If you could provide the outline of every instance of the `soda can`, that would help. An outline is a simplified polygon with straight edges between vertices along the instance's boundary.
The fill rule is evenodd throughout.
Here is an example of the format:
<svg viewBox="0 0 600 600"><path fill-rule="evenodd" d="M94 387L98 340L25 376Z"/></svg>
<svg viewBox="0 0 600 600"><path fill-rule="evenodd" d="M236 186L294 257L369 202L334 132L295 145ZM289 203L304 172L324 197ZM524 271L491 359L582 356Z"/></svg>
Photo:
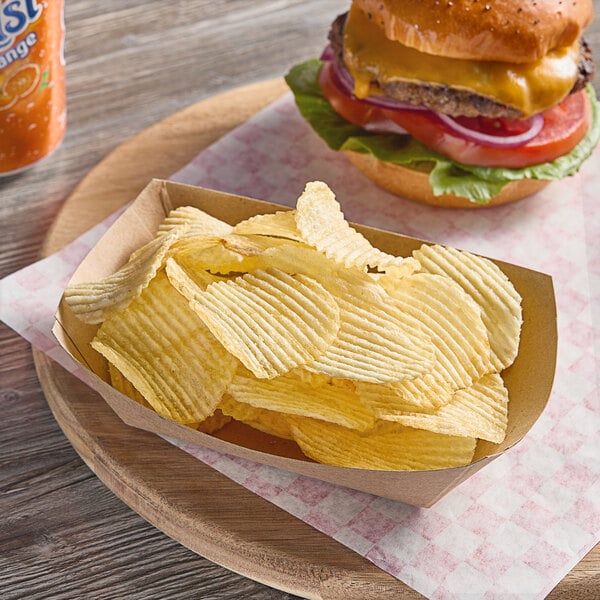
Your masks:
<svg viewBox="0 0 600 600"><path fill-rule="evenodd" d="M11 175L34 165L49 155L62 141L66 127L66 100L64 46L64 9L63 0L0 0L0 176Z"/></svg>

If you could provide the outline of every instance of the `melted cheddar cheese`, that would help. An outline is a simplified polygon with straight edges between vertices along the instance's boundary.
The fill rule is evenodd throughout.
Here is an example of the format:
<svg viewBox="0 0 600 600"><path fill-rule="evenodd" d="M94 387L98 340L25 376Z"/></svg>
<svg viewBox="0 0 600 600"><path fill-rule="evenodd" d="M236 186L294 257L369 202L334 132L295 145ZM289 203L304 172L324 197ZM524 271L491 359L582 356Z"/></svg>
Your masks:
<svg viewBox="0 0 600 600"><path fill-rule="evenodd" d="M382 81L398 80L437 83L468 90L480 95L492 98L517 109L527 116L540 112L557 104L569 93L577 77L579 53L579 41L572 46L553 50L540 60L530 63L518 64L501 62L454 59L423 53L386 38L382 29L361 10L353 6L348 15L344 36L344 59L355 83L355 94L359 99L371 94L382 93L372 83L376 77Z"/></svg>

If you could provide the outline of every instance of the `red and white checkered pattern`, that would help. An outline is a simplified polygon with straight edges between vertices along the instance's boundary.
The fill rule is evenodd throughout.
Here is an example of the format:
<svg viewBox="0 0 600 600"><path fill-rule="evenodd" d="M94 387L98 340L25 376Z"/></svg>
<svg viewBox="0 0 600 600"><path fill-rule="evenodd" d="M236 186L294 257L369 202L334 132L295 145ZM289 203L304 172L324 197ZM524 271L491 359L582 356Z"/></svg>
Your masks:
<svg viewBox="0 0 600 600"><path fill-rule="evenodd" d="M437 209L403 201L377 189L349 165L344 157L328 150L298 115L290 94L201 153L172 179L292 206L308 180L324 180L335 191L349 220L454 246L549 273L554 279L559 319L559 355L554 390L546 410L524 441L468 479L430 509L421 509L170 440L235 481L356 551L429 598L543 598L600 538L600 382L600 211L596 208L600 191L600 150L596 151L578 176L553 184L532 198L502 207L479 211ZM1 281L2 319L56 360L62 357L50 333L56 305L69 274L105 229L104 223L57 254Z"/></svg>

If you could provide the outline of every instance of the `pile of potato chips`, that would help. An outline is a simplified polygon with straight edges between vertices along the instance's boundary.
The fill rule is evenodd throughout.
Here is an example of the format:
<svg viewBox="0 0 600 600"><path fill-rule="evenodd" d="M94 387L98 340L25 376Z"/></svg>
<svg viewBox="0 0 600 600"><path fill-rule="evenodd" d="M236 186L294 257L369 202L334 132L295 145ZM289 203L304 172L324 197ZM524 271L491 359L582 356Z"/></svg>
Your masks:
<svg viewBox="0 0 600 600"><path fill-rule="evenodd" d="M308 458L330 465L386 470L438 469L469 464L478 438L501 443L507 428L508 395L500 373L516 358L522 322L521 299L511 282L491 260L437 245L424 245L409 257L397 257L377 249L346 221L333 192L322 182L310 182L297 202L296 209L256 216L232 226L190 206L171 210L152 241L135 252L118 272L100 281L70 285L63 296L71 310L84 322L100 325L91 345L108 360L112 386L168 418L211 434L234 418L266 433L295 441Z"/></svg>

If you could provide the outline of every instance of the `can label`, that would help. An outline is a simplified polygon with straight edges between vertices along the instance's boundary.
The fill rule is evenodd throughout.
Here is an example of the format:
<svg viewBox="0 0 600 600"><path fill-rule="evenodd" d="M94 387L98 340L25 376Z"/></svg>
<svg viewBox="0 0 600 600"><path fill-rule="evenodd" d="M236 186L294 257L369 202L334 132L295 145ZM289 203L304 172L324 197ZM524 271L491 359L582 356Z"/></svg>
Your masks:
<svg viewBox="0 0 600 600"><path fill-rule="evenodd" d="M66 121L63 0L0 0L0 175L13 173L32 165L46 156L56 148L64 136Z"/></svg>

